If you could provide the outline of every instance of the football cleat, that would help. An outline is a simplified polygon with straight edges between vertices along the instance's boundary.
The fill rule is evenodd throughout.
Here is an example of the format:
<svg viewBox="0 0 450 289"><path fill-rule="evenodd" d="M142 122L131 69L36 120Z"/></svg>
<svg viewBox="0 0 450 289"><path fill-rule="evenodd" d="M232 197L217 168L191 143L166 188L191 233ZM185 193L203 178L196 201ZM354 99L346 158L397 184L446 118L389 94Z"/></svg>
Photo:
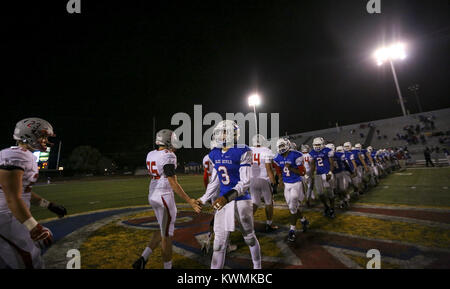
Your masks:
<svg viewBox="0 0 450 289"><path fill-rule="evenodd" d="M295 241L296 237L295 232L294 230L290 230L288 234L288 241L293 242Z"/></svg>
<svg viewBox="0 0 450 289"><path fill-rule="evenodd" d="M266 224L265 226L265 230L268 234L269 233L276 231L279 227L278 226Z"/></svg>
<svg viewBox="0 0 450 289"><path fill-rule="evenodd" d="M309 221L305 218L302 222L301 220L303 234L304 233L307 231L309 223Z"/></svg>
<svg viewBox="0 0 450 289"><path fill-rule="evenodd" d="M145 269L145 266L147 262L141 255L133 264L133 266L132 264L133 269L140 270Z"/></svg>
<svg viewBox="0 0 450 289"><path fill-rule="evenodd" d="M334 219L336 217L335 214L334 209L330 209L328 212L328 217L332 219Z"/></svg>
<svg viewBox="0 0 450 289"><path fill-rule="evenodd" d="M227 249L227 253L229 253L237 250L237 245L232 244L228 244Z"/></svg>

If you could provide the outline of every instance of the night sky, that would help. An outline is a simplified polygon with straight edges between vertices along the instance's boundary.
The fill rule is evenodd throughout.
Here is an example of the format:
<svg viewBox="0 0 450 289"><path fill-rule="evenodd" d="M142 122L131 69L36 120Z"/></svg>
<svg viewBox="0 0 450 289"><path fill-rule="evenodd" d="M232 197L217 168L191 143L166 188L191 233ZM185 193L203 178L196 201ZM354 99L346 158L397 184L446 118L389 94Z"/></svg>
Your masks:
<svg viewBox="0 0 450 289"><path fill-rule="evenodd" d="M157 118L157 129L169 128L172 115L177 112L193 113L193 104L203 104L203 113L250 112L246 97L251 91L258 90L264 101L257 111L280 113L280 133L295 133L334 126L336 122L342 125L402 115L389 66L378 67L371 56L378 46L400 40L407 44L407 60L395 63L401 88L411 114L418 112L415 99L407 87L418 82L421 104L425 111L449 107L450 2L446 0L412 1L381 0L381 14L367 14L365 0L345 1L115 1L81 1L81 14L67 14L66 0L48 1L19 2L13 7L2 6L1 41L2 68L0 144L5 147L13 144L12 135L15 123L24 117L39 116L53 123L57 136L56 141L61 140L63 161L77 145L91 145L107 156L132 165L144 163L146 153L152 148L152 116ZM179 155L182 161L198 160L206 150L184 150Z"/></svg>

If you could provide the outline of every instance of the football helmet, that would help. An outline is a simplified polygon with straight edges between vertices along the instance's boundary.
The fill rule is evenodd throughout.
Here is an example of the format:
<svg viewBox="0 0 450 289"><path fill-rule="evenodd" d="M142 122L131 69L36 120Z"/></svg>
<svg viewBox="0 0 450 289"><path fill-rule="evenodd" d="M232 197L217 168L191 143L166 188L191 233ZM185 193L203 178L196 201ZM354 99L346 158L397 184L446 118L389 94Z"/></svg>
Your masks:
<svg viewBox="0 0 450 289"><path fill-rule="evenodd" d="M52 145L49 141L42 141L43 138L53 137L55 136L52 125L44 119L38 118L32 117L34 118L28 118L21 120L16 124L15 129L13 135L14 140L28 145L32 150L47 151L47 144Z"/></svg>
<svg viewBox="0 0 450 289"><path fill-rule="evenodd" d="M318 138L314 138L313 143L313 148L315 151L319 151L323 149L324 147L324 139L321 137L316 137Z"/></svg>
<svg viewBox="0 0 450 289"><path fill-rule="evenodd" d="M168 148L179 148L179 146L178 139L176 135L172 130L167 129L163 129L159 131L158 131L156 135L156 137L155 144L167 147Z"/></svg>
<svg viewBox="0 0 450 289"><path fill-rule="evenodd" d="M360 143L356 143L358 144L355 144L355 149L360 150L362 149L362 145Z"/></svg>
<svg viewBox="0 0 450 289"><path fill-rule="evenodd" d="M290 142L290 149L293 150L297 150L297 144L293 142Z"/></svg>
<svg viewBox="0 0 450 289"><path fill-rule="evenodd" d="M305 144L307 145L302 145L301 148L301 152L304 153L308 153L310 152L310 148L309 145Z"/></svg>
<svg viewBox="0 0 450 289"><path fill-rule="evenodd" d="M223 120L217 124L213 131L213 139L216 143L218 148L219 147L230 147L237 143L237 139L238 140L240 135L240 131L239 127L234 121L230 120Z"/></svg>
<svg viewBox="0 0 450 289"><path fill-rule="evenodd" d="M367 151L371 153L373 150L372 146L368 146L367 149Z"/></svg>
<svg viewBox="0 0 450 289"><path fill-rule="evenodd" d="M344 147L343 146L340 146L336 147L336 152L340 152L343 153L344 151Z"/></svg>
<svg viewBox="0 0 450 289"><path fill-rule="evenodd" d="M266 138L262 135L261 134L257 134L253 136L252 141L252 145L256 147L257 146L267 147L267 142Z"/></svg>
<svg viewBox="0 0 450 289"><path fill-rule="evenodd" d="M290 150L290 141L288 139L284 138L281 138L277 140L277 151L279 154L283 154Z"/></svg>
<svg viewBox="0 0 450 289"><path fill-rule="evenodd" d="M346 151L350 151L352 148L352 144L349 142L345 142L343 146L344 150Z"/></svg>
<svg viewBox="0 0 450 289"><path fill-rule="evenodd" d="M333 143L329 143L325 146L328 148L332 150L333 151L335 151L335 145Z"/></svg>

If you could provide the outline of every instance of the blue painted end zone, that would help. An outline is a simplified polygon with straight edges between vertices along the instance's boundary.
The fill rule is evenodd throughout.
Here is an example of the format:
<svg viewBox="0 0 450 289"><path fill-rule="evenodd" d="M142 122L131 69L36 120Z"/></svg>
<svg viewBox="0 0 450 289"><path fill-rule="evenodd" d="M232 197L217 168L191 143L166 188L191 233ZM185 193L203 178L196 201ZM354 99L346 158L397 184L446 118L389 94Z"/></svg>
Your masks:
<svg viewBox="0 0 450 289"><path fill-rule="evenodd" d="M94 213L65 218L64 218L43 223L44 226L49 228L53 233L54 240L57 241L63 238L69 234L82 227L91 224L100 220L106 218L116 215L129 212L136 212L144 210L148 210L150 207L146 207L130 208L119 209L100 212L94 212Z"/></svg>

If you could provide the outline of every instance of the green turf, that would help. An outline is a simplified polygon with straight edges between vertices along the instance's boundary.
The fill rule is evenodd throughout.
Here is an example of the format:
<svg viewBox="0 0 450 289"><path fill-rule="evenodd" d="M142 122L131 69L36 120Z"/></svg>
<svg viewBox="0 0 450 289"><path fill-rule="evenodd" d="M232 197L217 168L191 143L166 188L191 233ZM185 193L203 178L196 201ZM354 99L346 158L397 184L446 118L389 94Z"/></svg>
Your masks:
<svg viewBox="0 0 450 289"><path fill-rule="evenodd" d="M74 214L89 211L118 207L142 205L148 205L148 195L149 177L131 177L127 178L96 180L72 181L61 183L57 183L49 185L34 186L34 191L38 194L47 199L63 205L67 208L69 214ZM192 197L197 198L201 196L204 192L202 176L181 176L177 178L185 191ZM32 206L32 214L37 219L42 219L54 217L55 215L43 208ZM177 195L176 202L184 202Z"/></svg>
<svg viewBox="0 0 450 289"><path fill-rule="evenodd" d="M408 169L402 172L395 172L386 178L382 179L379 185L368 193L360 198L359 202L368 203L402 204L406 205L425 206L441 206L446 207L450 206L450 167L443 168L417 169Z"/></svg>
<svg viewBox="0 0 450 289"><path fill-rule="evenodd" d="M64 205L70 214L117 207L144 205L149 205L147 200L149 179L145 177L131 177L114 179L71 181L34 187L35 192L50 200ZM431 206L450 206L450 190L442 187L450 187L450 168L430 169L409 169L400 175L395 172L386 178L382 179L379 186L360 198L359 202L369 203L402 204L406 205ZM189 195L195 198L200 197L204 192L202 176L179 176L179 182ZM32 206L32 212L36 219L43 219L56 216L47 210ZM284 202L284 195L281 189L275 197L276 201ZM183 202L178 196L176 202ZM415 189L411 189L414 185Z"/></svg>

